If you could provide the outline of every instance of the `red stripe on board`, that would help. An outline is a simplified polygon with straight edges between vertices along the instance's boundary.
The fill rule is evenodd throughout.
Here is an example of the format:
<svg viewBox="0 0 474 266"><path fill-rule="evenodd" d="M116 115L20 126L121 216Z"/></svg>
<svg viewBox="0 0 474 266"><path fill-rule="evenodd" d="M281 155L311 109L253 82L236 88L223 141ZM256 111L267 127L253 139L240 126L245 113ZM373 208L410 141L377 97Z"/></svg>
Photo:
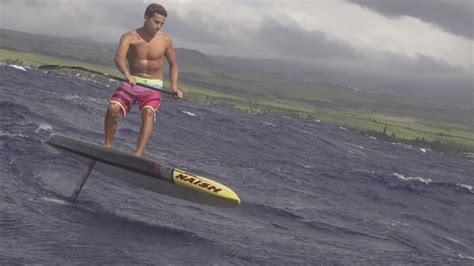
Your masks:
<svg viewBox="0 0 474 266"><path fill-rule="evenodd" d="M160 174L161 168L161 164L157 162L155 164L155 173L160 176L161 176L161 172Z"/></svg>

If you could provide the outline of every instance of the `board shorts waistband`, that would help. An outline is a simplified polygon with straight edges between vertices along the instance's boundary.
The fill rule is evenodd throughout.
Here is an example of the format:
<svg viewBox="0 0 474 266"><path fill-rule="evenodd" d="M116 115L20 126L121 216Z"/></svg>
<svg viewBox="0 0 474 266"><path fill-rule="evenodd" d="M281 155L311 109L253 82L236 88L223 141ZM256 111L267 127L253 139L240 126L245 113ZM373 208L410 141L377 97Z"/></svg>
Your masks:
<svg viewBox="0 0 474 266"><path fill-rule="evenodd" d="M142 84L157 88L162 88L163 86L163 81L159 79L152 79L135 76L132 77L134 77L136 82Z"/></svg>

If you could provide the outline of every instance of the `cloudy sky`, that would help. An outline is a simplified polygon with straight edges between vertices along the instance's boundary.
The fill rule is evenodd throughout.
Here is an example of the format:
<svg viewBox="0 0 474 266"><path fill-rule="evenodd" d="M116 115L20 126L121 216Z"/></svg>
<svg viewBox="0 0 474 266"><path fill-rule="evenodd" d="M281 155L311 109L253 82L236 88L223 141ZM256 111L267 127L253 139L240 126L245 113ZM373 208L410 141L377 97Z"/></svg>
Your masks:
<svg viewBox="0 0 474 266"><path fill-rule="evenodd" d="M409 88L420 91L424 94L434 93L447 98L447 102L456 97L464 105L472 105L473 99L474 47L473 25L474 11L474 0L173 0L159 1L168 9L169 15L163 30L171 35L176 46L199 50L205 53L255 58L282 58L305 62L330 71L347 74L344 78L346 84L352 78L359 81L358 86L383 86L387 89L409 92ZM0 27L29 32L68 36L89 37L103 42L116 43L123 32L143 25L143 13L147 4L154 1L132 0L0 0ZM360 82L365 77L366 83Z"/></svg>

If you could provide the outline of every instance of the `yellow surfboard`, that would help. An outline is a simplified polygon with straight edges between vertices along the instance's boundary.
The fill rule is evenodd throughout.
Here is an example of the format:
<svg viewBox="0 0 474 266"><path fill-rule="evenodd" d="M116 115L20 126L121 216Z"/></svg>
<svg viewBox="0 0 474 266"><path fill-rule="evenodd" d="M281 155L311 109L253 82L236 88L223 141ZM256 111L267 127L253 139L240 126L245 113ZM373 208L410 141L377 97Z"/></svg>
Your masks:
<svg viewBox="0 0 474 266"><path fill-rule="evenodd" d="M118 179L150 191L202 204L219 207L234 207L240 205L240 198L232 189L218 182L208 178L191 174L179 169L170 167L154 161L119 151L105 148L100 145L78 139L57 134L52 134L47 143L62 151L64 151L74 155L83 162L88 163L90 167L103 173L110 177Z"/></svg>

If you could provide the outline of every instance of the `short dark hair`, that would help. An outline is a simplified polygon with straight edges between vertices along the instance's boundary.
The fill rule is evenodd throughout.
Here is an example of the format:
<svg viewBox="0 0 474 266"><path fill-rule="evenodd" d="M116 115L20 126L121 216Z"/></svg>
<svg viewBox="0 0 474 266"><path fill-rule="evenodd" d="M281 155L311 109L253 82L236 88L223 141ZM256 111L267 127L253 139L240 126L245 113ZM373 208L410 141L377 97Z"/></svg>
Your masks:
<svg viewBox="0 0 474 266"><path fill-rule="evenodd" d="M165 17L167 17L168 14L166 10L162 5L154 3L152 3L146 8L145 12L145 16L151 17L156 13Z"/></svg>

